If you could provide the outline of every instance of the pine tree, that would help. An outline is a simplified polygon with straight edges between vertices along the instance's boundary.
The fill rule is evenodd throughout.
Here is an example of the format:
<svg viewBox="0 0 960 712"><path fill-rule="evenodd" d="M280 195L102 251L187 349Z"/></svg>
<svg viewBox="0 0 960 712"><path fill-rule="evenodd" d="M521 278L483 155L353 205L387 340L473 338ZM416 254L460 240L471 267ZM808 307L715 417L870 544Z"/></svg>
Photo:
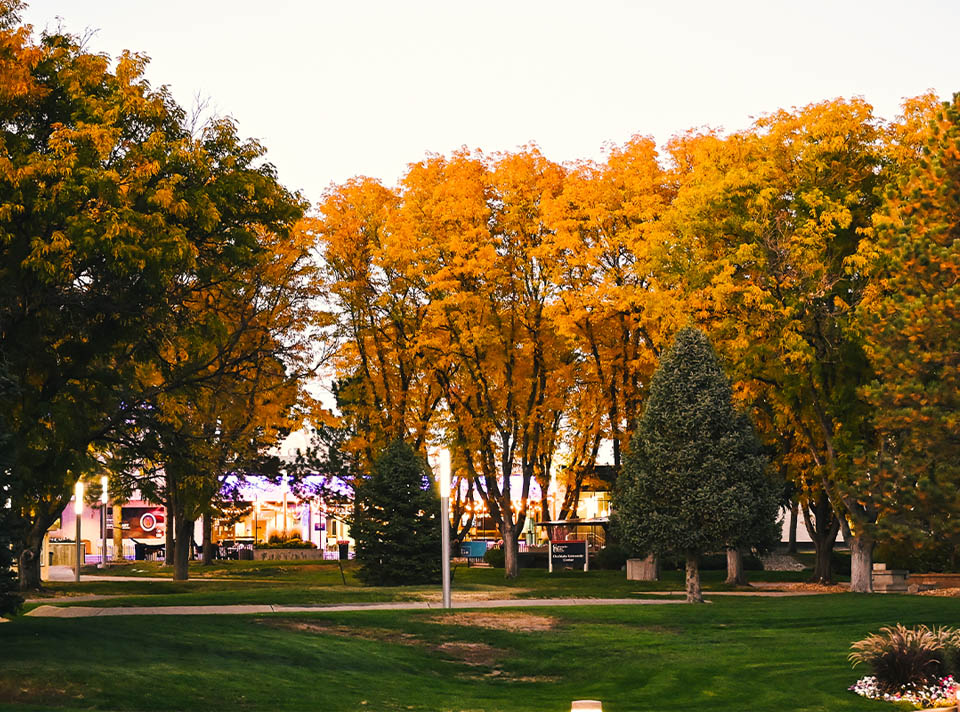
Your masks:
<svg viewBox="0 0 960 712"><path fill-rule="evenodd" d="M351 533L356 543L356 554L359 564L358 577L366 583L374 585L406 585L438 582L440 577L441 547L440 499L425 461L410 445L401 440L395 440L382 451L373 464L370 475L359 479L355 485L354 513L350 521Z"/></svg>
<svg viewBox="0 0 960 712"><path fill-rule="evenodd" d="M688 602L703 602L699 577L699 556L705 552L718 550L731 543L747 544L743 536L750 532L761 533L777 520L777 489L766 477L766 459L748 417L733 406L732 390L710 342L702 332L687 327L679 332L653 377L648 403L632 440L614 496L614 528L623 546L633 553L680 554L686 558L686 589Z"/></svg>
<svg viewBox="0 0 960 712"><path fill-rule="evenodd" d="M13 558L13 529L15 522L12 510L6 505L13 495L12 489L14 485L11 468L13 461L12 447L13 437L0 414L0 616L18 611L24 600L17 591L19 587L17 576L12 570ZM0 391L12 391L16 387L8 376L0 353Z"/></svg>

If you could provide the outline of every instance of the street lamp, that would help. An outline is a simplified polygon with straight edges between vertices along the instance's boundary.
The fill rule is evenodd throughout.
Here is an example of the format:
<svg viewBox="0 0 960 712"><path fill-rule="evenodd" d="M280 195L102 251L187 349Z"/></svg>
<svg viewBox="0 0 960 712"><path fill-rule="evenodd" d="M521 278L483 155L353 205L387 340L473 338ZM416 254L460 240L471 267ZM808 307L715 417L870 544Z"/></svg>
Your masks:
<svg viewBox="0 0 960 712"><path fill-rule="evenodd" d="M102 544L101 559L99 568L105 568L106 557L107 553L107 519L106 512L108 501L108 477L105 475L101 477L101 493L100 497L101 509Z"/></svg>
<svg viewBox="0 0 960 712"><path fill-rule="evenodd" d="M440 452L439 464L440 476L442 552L442 586L443 606L446 610L452 607L451 598L450 567L450 544L449 499L451 483L451 460L449 450L444 448Z"/></svg>
<svg viewBox="0 0 960 712"><path fill-rule="evenodd" d="M256 547L258 540L258 526L261 509L261 505L260 500L258 495L256 501L255 499L254 517L255 532L254 541L254 548Z"/></svg>
<svg viewBox="0 0 960 712"><path fill-rule="evenodd" d="M75 582L80 582L81 552L81 518L83 511L83 505L84 487L82 482L78 481L75 486L75 502L74 506L76 525L76 551L75 574Z"/></svg>

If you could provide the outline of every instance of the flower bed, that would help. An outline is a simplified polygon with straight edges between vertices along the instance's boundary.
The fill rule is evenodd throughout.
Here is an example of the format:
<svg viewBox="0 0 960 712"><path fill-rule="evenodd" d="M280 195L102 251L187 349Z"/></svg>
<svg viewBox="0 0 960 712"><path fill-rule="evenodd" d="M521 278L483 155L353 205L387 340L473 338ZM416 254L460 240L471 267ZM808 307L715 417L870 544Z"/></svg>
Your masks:
<svg viewBox="0 0 960 712"><path fill-rule="evenodd" d="M952 676L947 676L926 684L907 684L903 686L897 692L885 692L880 690L876 676L865 676L848 689L864 697L891 702L907 702L913 704L916 709L953 707L956 703L956 694L959 685Z"/></svg>

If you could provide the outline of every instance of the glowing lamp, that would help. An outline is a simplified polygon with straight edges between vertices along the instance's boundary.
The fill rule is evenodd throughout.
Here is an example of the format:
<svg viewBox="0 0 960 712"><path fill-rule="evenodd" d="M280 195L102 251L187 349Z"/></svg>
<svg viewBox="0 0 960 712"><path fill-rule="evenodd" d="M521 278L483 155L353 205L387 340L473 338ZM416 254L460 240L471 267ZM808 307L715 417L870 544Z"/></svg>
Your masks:
<svg viewBox="0 0 960 712"><path fill-rule="evenodd" d="M100 500L103 505L108 504L108 477L104 475L101 478L101 491Z"/></svg>
<svg viewBox="0 0 960 712"><path fill-rule="evenodd" d="M572 702L571 708L571 712L602 712L602 706L601 701L595 700L577 700Z"/></svg>

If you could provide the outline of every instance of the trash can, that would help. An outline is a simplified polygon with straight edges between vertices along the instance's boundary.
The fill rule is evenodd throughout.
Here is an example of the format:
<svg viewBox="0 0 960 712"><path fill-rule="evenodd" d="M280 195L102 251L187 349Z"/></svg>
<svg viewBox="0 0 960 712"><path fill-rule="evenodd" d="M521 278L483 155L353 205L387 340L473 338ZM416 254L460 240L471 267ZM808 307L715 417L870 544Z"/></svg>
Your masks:
<svg viewBox="0 0 960 712"><path fill-rule="evenodd" d="M252 561L254 558L253 549L249 548L241 548L238 553L238 559Z"/></svg>
<svg viewBox="0 0 960 712"><path fill-rule="evenodd" d="M339 558L341 560L348 560L349 556L349 542L338 542Z"/></svg>
<svg viewBox="0 0 960 712"><path fill-rule="evenodd" d="M146 559L146 555L147 545L140 543L135 543L134 547L135 555L135 560L139 561L143 561Z"/></svg>

